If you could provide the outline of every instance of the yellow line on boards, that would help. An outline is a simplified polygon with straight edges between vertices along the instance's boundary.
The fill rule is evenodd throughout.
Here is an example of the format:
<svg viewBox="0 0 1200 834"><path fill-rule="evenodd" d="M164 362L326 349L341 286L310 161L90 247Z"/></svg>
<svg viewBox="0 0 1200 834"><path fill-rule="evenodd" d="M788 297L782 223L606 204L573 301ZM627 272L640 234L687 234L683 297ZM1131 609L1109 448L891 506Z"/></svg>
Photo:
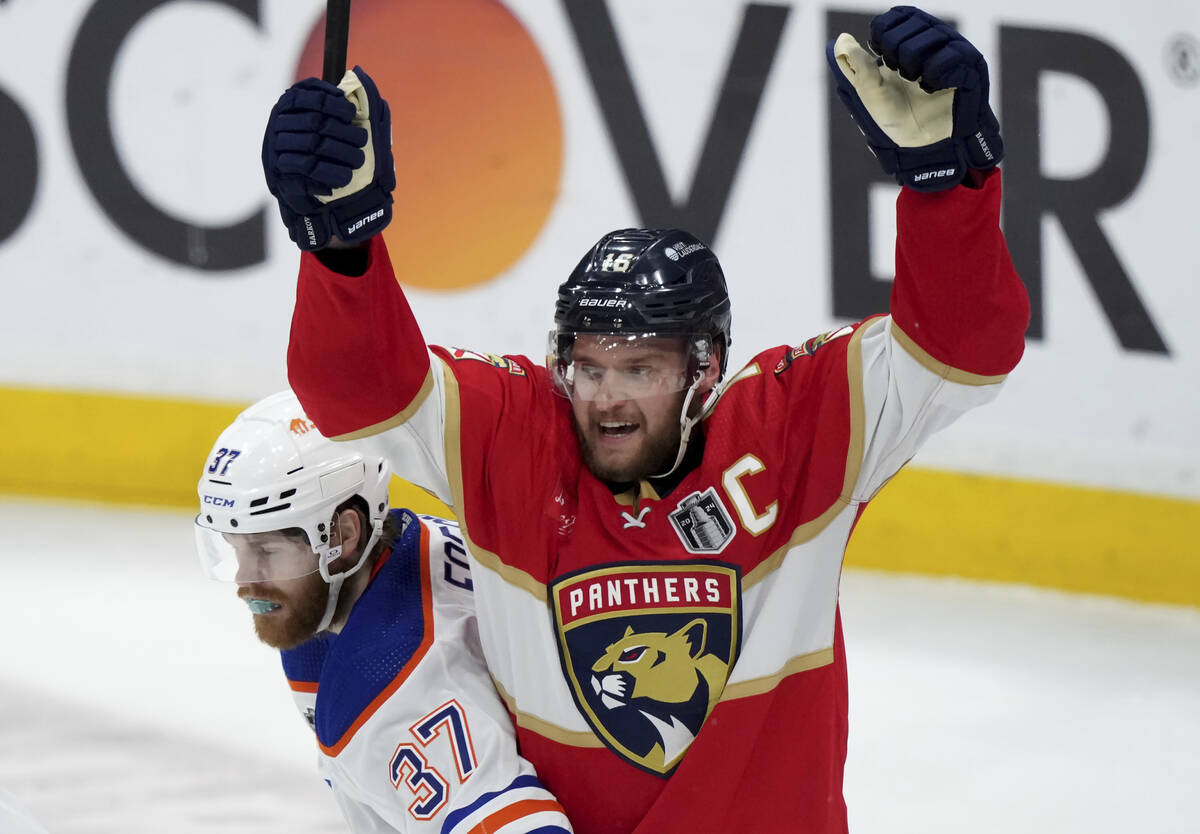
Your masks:
<svg viewBox="0 0 1200 834"><path fill-rule="evenodd" d="M200 469L218 434L244 408L245 404L201 402L143 396L6 387L0 389L0 436L6 440L0 450L0 492L24 495L66 497L111 502L174 506L194 505Z"/></svg>
<svg viewBox="0 0 1200 834"><path fill-rule="evenodd" d="M847 566L1028 584L1200 607L1200 549L1193 539L1200 527L1200 501L996 477L906 468L870 503L854 533L847 556ZM196 506L196 482L216 437L246 404L202 402L155 397L0 386L0 493L187 508ZM395 478L389 489L393 506L407 506L419 512L450 517L449 509L426 491Z"/></svg>
<svg viewBox="0 0 1200 834"><path fill-rule="evenodd" d="M845 564L850 566L1030 584L1069 590L1120 596L1139 600L1200 606L1200 549L1193 538L1200 525L1200 501L996 477L905 468L888 484L866 509L852 537Z"/></svg>

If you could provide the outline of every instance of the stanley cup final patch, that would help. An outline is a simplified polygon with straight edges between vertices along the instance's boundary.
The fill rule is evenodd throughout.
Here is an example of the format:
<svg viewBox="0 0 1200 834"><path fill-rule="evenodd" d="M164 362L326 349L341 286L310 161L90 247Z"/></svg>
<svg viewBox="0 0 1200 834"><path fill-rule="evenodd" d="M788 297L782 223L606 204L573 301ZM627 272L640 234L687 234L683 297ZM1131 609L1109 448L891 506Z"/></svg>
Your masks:
<svg viewBox="0 0 1200 834"><path fill-rule="evenodd" d="M561 661L575 702L597 736L622 759L655 775L668 776L675 769L719 698L738 653L741 629L740 572L736 566L717 562L685 562L608 564L556 579L550 587Z"/></svg>
<svg viewBox="0 0 1200 834"><path fill-rule="evenodd" d="M713 486L701 492L694 492L684 498L669 515L670 521L687 551L696 554L713 554L721 552L734 536L734 523Z"/></svg>

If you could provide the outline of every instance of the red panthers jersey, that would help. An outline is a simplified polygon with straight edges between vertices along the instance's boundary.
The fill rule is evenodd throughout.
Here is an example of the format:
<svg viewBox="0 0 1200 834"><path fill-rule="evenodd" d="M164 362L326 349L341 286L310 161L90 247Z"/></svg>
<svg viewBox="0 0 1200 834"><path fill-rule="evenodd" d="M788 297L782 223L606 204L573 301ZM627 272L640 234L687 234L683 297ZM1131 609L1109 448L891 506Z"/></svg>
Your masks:
<svg viewBox="0 0 1200 834"><path fill-rule="evenodd" d="M697 832L840 832L847 828L842 782L847 733L847 684L837 604L842 557L851 531L867 503L931 433L993 397L1021 354L1029 305L998 228L1000 180L993 174L979 191L962 187L930 195L903 191L898 204L897 272L890 312L790 346L766 349L726 381L701 422L703 452L698 462L666 496L646 482L617 495L582 464L568 402L554 392L546 369L529 359L434 347L427 349L378 237L371 244L368 273L355 279L328 272L313 255L303 256L289 355L289 377L308 414L328 437L357 441L388 457L397 473L429 489L455 508L471 555L479 626L487 665L517 726L520 750L564 807L576 831L587 834Z"/></svg>

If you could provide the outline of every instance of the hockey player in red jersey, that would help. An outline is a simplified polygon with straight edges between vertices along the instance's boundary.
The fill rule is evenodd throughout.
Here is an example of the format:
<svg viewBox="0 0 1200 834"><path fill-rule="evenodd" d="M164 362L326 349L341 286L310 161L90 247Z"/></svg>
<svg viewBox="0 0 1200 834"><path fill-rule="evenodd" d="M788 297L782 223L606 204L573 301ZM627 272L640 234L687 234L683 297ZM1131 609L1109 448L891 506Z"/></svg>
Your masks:
<svg viewBox="0 0 1200 834"><path fill-rule="evenodd" d="M1021 355L1029 305L999 229L1001 138L988 102L987 63L957 31L919 10L899 6L871 22L871 53L843 34L826 51L837 89L885 170L904 186L897 205L896 275L890 312L800 342L766 349L737 371L726 368L732 330L724 273L709 246L681 229L626 229L604 235L560 286L547 362L425 345L378 232L391 216L387 105L359 67L337 89L310 79L284 94L268 121L263 157L267 179L302 255L288 359L291 384L322 432L389 459L401 474L454 506L471 559L481 640L488 667L517 726L520 749L564 806L577 831L598 834L698 832L841 832L847 828L842 783L847 731L847 681L837 602L843 550L862 509L931 434L994 396Z"/></svg>
<svg viewBox="0 0 1200 834"><path fill-rule="evenodd" d="M568 834L571 830L561 807L538 781L529 763L517 754L512 725L488 675L476 631L471 576L459 531L455 523L388 508L389 469L383 460L328 441L312 426L292 392L280 392L246 409L217 439L198 483L201 510L195 523L202 566L209 577L236 583L262 641L281 650L283 669L301 714L312 728L320 751L318 769L332 789L350 830L359 834L463 834L486 831Z"/></svg>

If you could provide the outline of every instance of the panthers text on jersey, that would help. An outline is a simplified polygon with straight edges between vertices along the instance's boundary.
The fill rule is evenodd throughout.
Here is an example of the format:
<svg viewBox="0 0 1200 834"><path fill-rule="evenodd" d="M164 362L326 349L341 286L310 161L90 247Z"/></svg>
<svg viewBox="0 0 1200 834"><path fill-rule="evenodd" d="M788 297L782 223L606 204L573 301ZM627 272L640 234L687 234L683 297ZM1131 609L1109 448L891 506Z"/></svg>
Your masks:
<svg viewBox="0 0 1200 834"><path fill-rule="evenodd" d="M281 652L284 670L298 707L314 731L320 748L319 770L332 789L350 829L357 834L410 833L477 834L484 832L570 834L564 811L517 753L512 724L485 668L475 624L471 575L459 529L453 522L392 510L403 531L396 545L377 562L372 577L340 634L324 632L296 648Z"/></svg>
<svg viewBox="0 0 1200 834"><path fill-rule="evenodd" d="M303 255L289 350L289 377L308 414L328 437L357 441L389 459L398 474L431 490L456 509L470 554L484 654L518 729L520 749L564 807L576 830L588 834L703 832L841 832L847 828L842 786L847 734L847 683L837 602L842 557L852 529L871 498L933 432L993 397L1023 351L1029 304L999 231L1000 176L993 171L978 191L964 187L928 195L903 190L898 202L896 273L890 312L791 346L766 349L730 378L702 423L703 454L669 495L657 495L648 483L616 496L582 465L567 400L554 393L545 368L525 358L427 347L396 280L381 238L372 240L366 275L350 278L331 273L313 255Z"/></svg>

